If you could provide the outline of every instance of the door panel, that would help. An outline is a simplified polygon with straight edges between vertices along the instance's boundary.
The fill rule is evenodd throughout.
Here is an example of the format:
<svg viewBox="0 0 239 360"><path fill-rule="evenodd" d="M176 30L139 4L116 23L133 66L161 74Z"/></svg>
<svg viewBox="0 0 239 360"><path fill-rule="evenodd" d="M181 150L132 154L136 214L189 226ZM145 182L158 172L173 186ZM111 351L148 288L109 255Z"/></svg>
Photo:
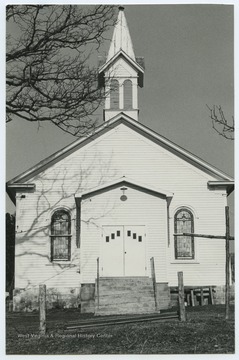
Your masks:
<svg viewBox="0 0 239 360"><path fill-rule="evenodd" d="M145 226L125 226L124 238L125 240L125 276L145 276Z"/></svg>
<svg viewBox="0 0 239 360"><path fill-rule="evenodd" d="M102 241L102 252L101 259L102 276L145 276L146 272L145 266L146 262L146 257L145 253L146 245L145 226L141 226L103 226Z"/></svg>
<svg viewBox="0 0 239 360"><path fill-rule="evenodd" d="M123 270L124 271L123 261L124 261L123 255L124 251L123 246L123 226L103 226L102 243L103 243L102 250L102 259L103 271L102 276L124 276Z"/></svg>

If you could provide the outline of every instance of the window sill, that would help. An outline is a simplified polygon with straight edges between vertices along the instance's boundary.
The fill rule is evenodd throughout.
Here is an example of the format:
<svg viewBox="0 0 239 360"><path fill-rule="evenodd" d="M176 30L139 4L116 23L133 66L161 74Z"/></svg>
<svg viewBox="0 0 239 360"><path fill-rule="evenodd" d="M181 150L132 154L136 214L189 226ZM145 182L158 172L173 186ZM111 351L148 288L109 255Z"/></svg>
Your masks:
<svg viewBox="0 0 239 360"><path fill-rule="evenodd" d="M201 263L196 260L174 260L169 263L174 264L199 264Z"/></svg>
<svg viewBox="0 0 239 360"><path fill-rule="evenodd" d="M67 261L56 261L52 262L44 265L49 266L54 266L69 267L76 267L77 265Z"/></svg>

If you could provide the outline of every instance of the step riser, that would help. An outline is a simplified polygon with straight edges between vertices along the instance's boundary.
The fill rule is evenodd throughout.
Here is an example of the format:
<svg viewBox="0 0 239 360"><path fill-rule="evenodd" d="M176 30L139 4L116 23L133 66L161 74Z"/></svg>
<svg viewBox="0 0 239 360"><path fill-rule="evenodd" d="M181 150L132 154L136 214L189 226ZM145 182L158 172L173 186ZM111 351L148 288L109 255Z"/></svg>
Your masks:
<svg viewBox="0 0 239 360"><path fill-rule="evenodd" d="M112 303L111 308L117 310L120 308L125 308L138 310L143 308L148 309L150 309L154 307L154 303L144 303L140 304L137 302L131 302L133 303L129 303L113 304ZM100 304L100 308L103 309L108 309L108 304Z"/></svg>
<svg viewBox="0 0 239 360"><path fill-rule="evenodd" d="M141 311L137 311L139 312L128 310L130 311L123 310L121 311L116 312L114 311L106 311L108 312L104 311L96 312L95 313L96 316L102 315L100 316L109 315L116 315L114 314L121 315L125 315L130 314L128 315L135 314L135 315L142 314L150 314L154 312L150 310L148 311L145 310Z"/></svg>
<svg viewBox="0 0 239 360"><path fill-rule="evenodd" d="M125 277L120 278L116 278L112 277L113 278L100 278L100 281L105 282L115 282L130 283L135 282L133 283L142 282L147 282L151 281L151 278L148 277L144 278L123 278Z"/></svg>
<svg viewBox="0 0 239 360"><path fill-rule="evenodd" d="M101 300L113 299L111 300L113 301L117 301L121 302L121 300L128 301L133 300L135 301L146 302L154 299L154 295L152 292L152 295L144 294L127 294L119 295L113 294L109 295L105 294L100 294L99 298L100 300L100 302L102 302ZM95 299L98 299L98 297L96 294Z"/></svg>
<svg viewBox="0 0 239 360"><path fill-rule="evenodd" d="M106 309L100 309L95 311L95 314L98 315L112 315L116 314L120 315L127 314L146 314L146 313L150 314L155 313L155 308L142 308L138 309L132 308L123 308L119 309L115 308L110 308Z"/></svg>
<svg viewBox="0 0 239 360"><path fill-rule="evenodd" d="M155 313L155 308L153 307L141 307L137 308L130 306L132 307L125 307L127 306L119 308L111 307L102 307L96 310L96 313L102 313L109 314L107 313L116 314L122 314L127 313L136 314L140 314L149 313L147 312Z"/></svg>
<svg viewBox="0 0 239 360"><path fill-rule="evenodd" d="M127 314L134 314L155 313L155 303L152 279L148 278L100 278L99 287L99 310L97 307L97 287L96 285L95 304L95 314L98 315Z"/></svg>
<svg viewBox="0 0 239 360"><path fill-rule="evenodd" d="M153 289L150 289L146 288L148 289L143 289L137 290L139 289L127 290L124 289L120 290L112 289L108 290L104 289L99 289L99 293L101 297L103 295L108 296L115 295L124 296L131 295L131 294L135 296L137 295L142 296L147 296L151 297L154 294ZM96 293L97 294L98 294L97 290Z"/></svg>
<svg viewBox="0 0 239 360"><path fill-rule="evenodd" d="M152 282L151 280L147 281L126 281L128 282L117 280L119 281L109 281L101 280L100 278L100 285L103 286L129 286L127 287L134 286L151 286Z"/></svg>
<svg viewBox="0 0 239 360"><path fill-rule="evenodd" d="M135 291L142 291L147 292L145 291L151 290L153 289L153 285L147 285L137 286L133 285L131 286L108 286L110 285L104 286L100 285L99 288L99 290L104 291L123 291L128 292Z"/></svg>
<svg viewBox="0 0 239 360"><path fill-rule="evenodd" d="M101 294L105 294L109 295L113 294L113 293L117 295L118 294L133 294L137 295L138 294L142 295L147 294L145 295L149 294L151 296L152 293L154 293L152 286L151 288L148 287L144 289L132 288L131 290L129 289L123 289L125 288L119 289L111 289L99 288L99 293ZM97 291L96 292L97 294Z"/></svg>
<svg viewBox="0 0 239 360"><path fill-rule="evenodd" d="M144 304L150 304L154 305L155 303L154 299L150 298L145 298L147 297L141 298L134 297L126 298L110 298L110 299L107 297L105 298L101 297L100 300L99 304L102 305L110 305L116 304L116 305L120 306L123 304L130 304L137 303L141 305ZM110 304L109 304L109 300L110 300Z"/></svg>

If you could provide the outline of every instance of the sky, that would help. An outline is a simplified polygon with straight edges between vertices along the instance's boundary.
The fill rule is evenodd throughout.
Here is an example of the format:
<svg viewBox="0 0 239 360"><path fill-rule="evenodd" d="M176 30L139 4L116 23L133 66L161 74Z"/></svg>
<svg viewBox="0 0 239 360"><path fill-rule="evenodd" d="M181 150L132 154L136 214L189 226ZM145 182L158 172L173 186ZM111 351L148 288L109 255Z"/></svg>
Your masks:
<svg viewBox="0 0 239 360"><path fill-rule="evenodd" d="M150 128L182 147L203 159L229 175L234 176L234 142L223 138L212 129L209 110L206 105L221 105L227 118L231 119L234 112L233 31L233 6L227 5L171 5L125 5L125 13L136 56L143 56L145 60L145 76L144 87L139 89L139 121ZM48 156L77 139L50 124L32 124L23 120L16 119L6 125L6 181L10 180ZM7 196L6 203L6 211L12 213L16 210ZM231 194L229 201L231 216L233 213L233 197ZM103 113L101 109L94 115L101 120ZM109 47L107 42L102 52ZM111 36L110 32L107 37Z"/></svg>

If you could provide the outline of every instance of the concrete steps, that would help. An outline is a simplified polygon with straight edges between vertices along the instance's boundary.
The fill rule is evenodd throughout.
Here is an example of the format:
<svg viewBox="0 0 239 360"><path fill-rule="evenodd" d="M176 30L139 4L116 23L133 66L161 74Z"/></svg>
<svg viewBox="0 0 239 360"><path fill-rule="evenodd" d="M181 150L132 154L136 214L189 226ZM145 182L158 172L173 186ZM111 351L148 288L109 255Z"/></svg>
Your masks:
<svg viewBox="0 0 239 360"><path fill-rule="evenodd" d="M154 313L156 312L153 286L152 279L145 277L114 277L110 278L100 278L99 285L99 309L98 304L97 284L96 282L95 303L95 315L129 314L135 314Z"/></svg>

